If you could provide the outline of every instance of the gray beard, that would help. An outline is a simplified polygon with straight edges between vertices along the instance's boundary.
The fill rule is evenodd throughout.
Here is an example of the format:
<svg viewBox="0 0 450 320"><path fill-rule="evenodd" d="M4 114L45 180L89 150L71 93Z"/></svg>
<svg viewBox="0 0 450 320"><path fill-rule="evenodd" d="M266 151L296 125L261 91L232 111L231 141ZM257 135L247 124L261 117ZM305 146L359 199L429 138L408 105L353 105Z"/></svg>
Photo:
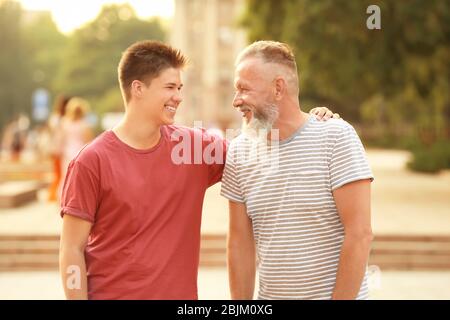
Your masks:
<svg viewBox="0 0 450 320"><path fill-rule="evenodd" d="M243 123L242 130L244 134L254 139L262 139L266 140L268 134L271 130L274 123L278 117L278 107L273 104L268 104L263 108L262 112L253 111L252 119L247 124L244 119Z"/></svg>

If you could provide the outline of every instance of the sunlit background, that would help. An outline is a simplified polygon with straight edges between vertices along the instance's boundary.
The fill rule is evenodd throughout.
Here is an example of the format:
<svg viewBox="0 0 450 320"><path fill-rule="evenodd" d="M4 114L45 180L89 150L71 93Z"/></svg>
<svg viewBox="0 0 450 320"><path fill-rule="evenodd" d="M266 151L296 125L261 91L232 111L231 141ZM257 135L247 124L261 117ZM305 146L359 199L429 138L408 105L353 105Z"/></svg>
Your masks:
<svg viewBox="0 0 450 320"><path fill-rule="evenodd" d="M131 5L140 19L146 19L152 17L160 17L166 19L172 18L174 11L174 0L152 0L144 1L140 0L128 1L98 0L80 1L34 0L21 0L20 3L25 10L50 11L54 20L60 32L67 34L80 27L84 24L94 19L99 13L104 5L113 4L122 4L127 3Z"/></svg>
<svg viewBox="0 0 450 320"><path fill-rule="evenodd" d="M325 105L337 112L356 128L365 146L374 174L372 213L375 238L370 260L371 297L375 299L450 299L450 100L449 95L450 53L450 1L425 1L344 1L307 0L287 1L226 0L206 0L78 1L0 0L0 299L64 299L57 269L59 236L61 220L58 214L58 183L62 182L61 170L56 169L53 155L55 132L52 128L61 100L77 96L86 108L82 119L94 136L114 126L123 114L123 103L117 80L117 66L122 52L135 41L146 39L165 41L182 50L189 58L190 64L183 74L183 101L176 116L177 123L191 126L199 120L205 128L223 131L240 126L240 116L231 105L233 94L234 60L241 49L254 40L270 39L288 42L295 52L300 76L300 102L303 110ZM219 196L220 184L209 189L205 199L199 293L201 299L229 299L225 261L225 237L227 229L227 202ZM377 4L381 11L381 30L368 30L366 23L369 15L366 11L370 4Z"/></svg>

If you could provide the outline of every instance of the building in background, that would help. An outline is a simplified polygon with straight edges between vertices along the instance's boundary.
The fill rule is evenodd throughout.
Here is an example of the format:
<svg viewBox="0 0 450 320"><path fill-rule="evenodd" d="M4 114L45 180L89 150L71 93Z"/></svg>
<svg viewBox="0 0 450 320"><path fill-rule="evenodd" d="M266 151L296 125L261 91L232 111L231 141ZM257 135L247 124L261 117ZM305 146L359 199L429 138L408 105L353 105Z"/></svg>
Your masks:
<svg viewBox="0 0 450 320"><path fill-rule="evenodd" d="M222 129L239 127L241 119L240 115L232 106L234 90L233 84L234 72L234 62L237 55L246 45L245 33L237 27L237 21L242 11L244 2L240 0L176 0L171 39L171 44L180 49L188 56L190 63L184 74L183 103L177 115L177 123L192 126L195 121L202 121L204 127L213 127Z"/></svg>

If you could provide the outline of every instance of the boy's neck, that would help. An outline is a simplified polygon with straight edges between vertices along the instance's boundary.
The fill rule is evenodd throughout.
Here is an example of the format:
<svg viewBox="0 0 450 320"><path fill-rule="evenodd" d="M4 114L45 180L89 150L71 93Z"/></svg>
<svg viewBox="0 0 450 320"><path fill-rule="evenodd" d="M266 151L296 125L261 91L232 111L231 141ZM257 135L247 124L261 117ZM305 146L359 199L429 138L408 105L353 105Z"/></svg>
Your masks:
<svg viewBox="0 0 450 320"><path fill-rule="evenodd" d="M158 125L153 125L148 123L144 123L142 119L133 119L130 115L126 113L125 116L117 126L112 129L112 130L121 141L132 147L136 149L149 149L158 144L161 138L161 127Z"/></svg>

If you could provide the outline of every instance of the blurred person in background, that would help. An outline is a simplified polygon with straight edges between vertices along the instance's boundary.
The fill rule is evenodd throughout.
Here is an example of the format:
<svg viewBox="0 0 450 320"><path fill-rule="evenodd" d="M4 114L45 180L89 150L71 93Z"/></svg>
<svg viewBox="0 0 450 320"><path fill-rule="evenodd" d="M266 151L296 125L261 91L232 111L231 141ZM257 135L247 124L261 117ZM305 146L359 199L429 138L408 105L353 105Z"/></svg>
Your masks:
<svg viewBox="0 0 450 320"><path fill-rule="evenodd" d="M86 116L89 109L89 105L87 101L79 97L73 97L67 102L66 111L61 123L61 141L62 145L61 152L62 176L65 176L69 163L87 143L93 139L93 131L86 119ZM62 186L60 185L60 191Z"/></svg>
<svg viewBox="0 0 450 320"><path fill-rule="evenodd" d="M48 201L57 201L57 194L61 180L62 176L62 163L63 141L63 131L62 127L63 119L66 113L67 104L71 97L63 95L57 97L55 104L53 112L48 121L48 128L50 135L50 139L48 149L52 161L53 175L53 179L51 184L49 188Z"/></svg>
<svg viewBox="0 0 450 320"><path fill-rule="evenodd" d="M30 121L28 117L24 114L20 114L15 116L11 122L5 127L4 134L2 144L2 149L9 153L9 157L11 161L16 162L20 161L21 154L25 147L26 143L28 130L30 125Z"/></svg>

